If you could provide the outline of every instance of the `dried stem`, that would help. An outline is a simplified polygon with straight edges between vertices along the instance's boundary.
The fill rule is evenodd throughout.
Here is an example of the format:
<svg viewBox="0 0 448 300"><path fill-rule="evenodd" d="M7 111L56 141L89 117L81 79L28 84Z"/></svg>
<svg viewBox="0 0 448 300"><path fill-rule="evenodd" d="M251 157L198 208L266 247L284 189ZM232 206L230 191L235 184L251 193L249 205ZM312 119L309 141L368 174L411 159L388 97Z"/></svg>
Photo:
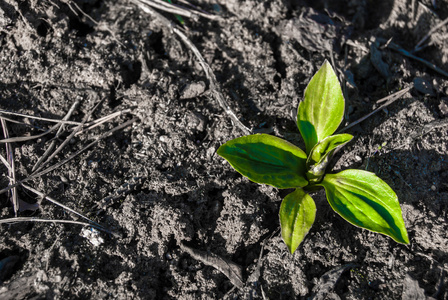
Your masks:
<svg viewBox="0 0 448 300"><path fill-rule="evenodd" d="M30 191L34 193L40 197L44 198L53 203L72 213L77 215L93 224L97 226L102 227L101 225L91 220L85 216L59 202L39 191L23 183L22 184L21 186Z"/></svg>
<svg viewBox="0 0 448 300"><path fill-rule="evenodd" d="M4 110L0 110L0 115L4 115L2 114L8 115L12 115L27 118L36 119L38 120L50 122L63 124L78 125L80 124L80 122L68 121L67 119L67 121L56 119L46 118L29 115L24 114L20 113L12 112Z"/></svg>
<svg viewBox="0 0 448 300"><path fill-rule="evenodd" d="M128 121L104 133L99 136L92 142L67 158L44 170L33 174L17 182L13 185L11 185L4 189L0 190L0 194L4 193L17 186L32 179L39 177L52 171L58 168L63 165L77 156L81 153L90 148L96 144L102 139L108 136L114 132L126 127L137 121L139 119L135 118Z"/></svg>
<svg viewBox="0 0 448 300"><path fill-rule="evenodd" d="M32 172L36 171L43 162L54 148L56 144L56 140L53 140L47 149L32 168ZM63 119L64 121L68 120L80 102L78 99L72 106L66 115ZM60 126L56 134L56 138L60 136L64 130L63 126L59 124Z"/></svg>
<svg viewBox="0 0 448 300"><path fill-rule="evenodd" d="M101 226L96 225L78 221L66 220L57 220L41 219L30 217L15 217L17 218L0 219L0 224L8 224L22 222L37 222L52 223L56 223L73 224L85 226L89 226L117 237L119 237L120 236L116 233L111 231Z"/></svg>
<svg viewBox="0 0 448 300"><path fill-rule="evenodd" d="M386 101L388 101L367 115L351 123L337 132L337 133L341 133L358 124L365 120L377 112L383 109L400 98L405 94L411 89L412 89L413 85L412 85L408 87L391 95L388 96L377 101L377 103L381 103Z"/></svg>
<svg viewBox="0 0 448 300"><path fill-rule="evenodd" d="M16 174L15 169L14 156L12 147L10 143L5 143L6 149L7 161L10 167L8 170L9 177L10 182L10 186L14 186L16 183ZM17 192L17 188L13 187L11 190L10 194L15 216L17 217L17 213L19 209L19 204ZM2 118L0 118L0 121L2 125L4 137L7 139L9 138L9 133L7 127L6 121Z"/></svg>
<svg viewBox="0 0 448 300"><path fill-rule="evenodd" d="M46 161L42 163L39 167L34 170L31 176L32 176L38 172L54 158L70 141L74 136L83 126L88 120L91 116L92 114L100 104L103 101L99 101L94 107L93 109L89 110L87 114L84 117L82 121L72 132L56 150L48 157Z"/></svg>
<svg viewBox="0 0 448 300"><path fill-rule="evenodd" d="M440 28L447 24L448 22L448 18L445 19L445 20L441 22L430 30L417 44L414 49L414 53L415 52L420 49L421 49L421 45L436 31Z"/></svg>
<svg viewBox="0 0 448 300"><path fill-rule="evenodd" d="M166 26L173 32L178 35L187 47L195 54L209 81L212 94L218 103L230 117L237 127L247 135L253 132L241 122L236 115L232 110L225 99L221 91L221 89L212 70L208 64L204 59L201 54L197 48L190 40L179 28L175 26L167 19L151 8L143 4L139 1L131 0L140 6L142 10L147 13L155 16Z"/></svg>
<svg viewBox="0 0 448 300"><path fill-rule="evenodd" d="M195 11L176 5L166 2L162 0L130 0L138 5L144 4L161 10L175 14L194 19L198 19L198 16L213 20L220 18L220 16L214 15L200 11L195 10Z"/></svg>
<svg viewBox="0 0 448 300"><path fill-rule="evenodd" d="M444 76L448 77L448 73L440 68L434 64L428 61L416 56L405 50L396 44L394 43L389 43L386 48L389 48L395 51L396 51L402 55L407 57L418 61L426 66L431 69L439 73Z"/></svg>

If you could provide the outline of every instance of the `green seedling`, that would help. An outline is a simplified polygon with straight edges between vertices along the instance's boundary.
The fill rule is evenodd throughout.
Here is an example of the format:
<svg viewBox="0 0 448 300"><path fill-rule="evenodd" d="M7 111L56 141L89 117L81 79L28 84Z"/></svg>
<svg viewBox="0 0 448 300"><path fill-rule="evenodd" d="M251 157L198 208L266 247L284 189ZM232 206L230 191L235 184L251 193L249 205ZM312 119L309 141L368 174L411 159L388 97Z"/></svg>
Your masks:
<svg viewBox="0 0 448 300"><path fill-rule="evenodd" d="M283 199L279 213L282 237L292 254L296 250L314 223L316 211L316 205L309 193L324 188L328 202L334 211L347 221L356 226L389 236L397 242L407 244L409 241L397 196L390 186L373 173L362 170L345 170L335 174L327 174L326 169L334 154L354 137L349 134L333 134L339 126L343 118L345 102L338 79L330 64L326 61L312 78L305 91L304 100L300 102L297 115L297 126L305 142L306 152L289 142L277 137L265 134L258 134L240 137L227 142L218 149L217 153L229 162L234 169L252 181L273 186L280 189L294 188L295 190Z"/></svg>

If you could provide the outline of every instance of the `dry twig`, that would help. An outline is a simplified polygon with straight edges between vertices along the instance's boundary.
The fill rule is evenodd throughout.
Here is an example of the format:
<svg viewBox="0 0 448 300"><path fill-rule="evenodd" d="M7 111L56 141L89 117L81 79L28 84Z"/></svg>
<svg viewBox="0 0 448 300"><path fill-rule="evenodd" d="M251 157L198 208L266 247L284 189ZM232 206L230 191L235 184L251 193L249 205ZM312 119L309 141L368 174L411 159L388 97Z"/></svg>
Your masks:
<svg viewBox="0 0 448 300"><path fill-rule="evenodd" d="M65 124L78 126L82 124L82 122L78 122L66 120L52 119L45 118L13 112L5 111L0 109L0 116L7 121L29 126L31 125L1 116L4 114L9 115L14 115L19 116L25 118L37 119L38 120L52 122L57 124L52 127L41 134L25 137L15 137L7 139L0 140L0 143L15 142L22 142L26 141L40 138L56 130L60 126ZM84 124L82 129L75 133L75 137L102 124L118 116L131 112L131 109L125 109L125 110L113 113L108 115L86 123Z"/></svg>
<svg viewBox="0 0 448 300"><path fill-rule="evenodd" d="M12 186L16 184L16 176L14 158L13 151L12 147L10 143L6 143L6 149L7 161L9 165L8 172L10 180L10 185ZM12 187L10 194L15 216L17 217L17 213L19 210L19 204L17 192L17 188L15 186L13 189ZM7 127L6 121L2 118L0 118L1 123L2 125L4 137L7 139L9 138L9 133Z"/></svg>
<svg viewBox="0 0 448 300"><path fill-rule="evenodd" d="M43 121L51 122L55 123L62 124L79 125L81 123L67 120L66 121L57 119L46 118L29 115L24 114L20 113L12 112L4 110L0 110L0 115L4 115L2 114L8 115L12 115L21 117L26 118L35 119Z"/></svg>
<svg viewBox="0 0 448 300"><path fill-rule="evenodd" d="M97 127L106 122L111 120L116 117L121 116L124 114L132 112L131 111L131 109L124 109L126 110L119 111L100 118L90 122L86 122L84 125L85 129L84 128L77 132L76 132L75 136L77 136L85 132Z"/></svg>
<svg viewBox="0 0 448 300"><path fill-rule="evenodd" d="M102 227L101 225L91 220L85 216L59 202L35 189L23 183L22 182L21 186L30 191L34 193L39 196L39 197L44 198L53 203L72 213L77 215L93 224L97 226Z"/></svg>
<svg viewBox="0 0 448 300"><path fill-rule="evenodd" d="M53 140L47 149L44 153L38 160L32 169L32 172L36 171L54 148L56 144L56 140ZM64 121L69 119L73 112L79 104L80 102L78 99L72 106L69 111L63 119ZM61 125L63 124L57 124L60 126L55 136L57 138L61 135L65 128Z"/></svg>
<svg viewBox="0 0 448 300"><path fill-rule="evenodd" d="M448 77L448 72L445 71L438 67L434 64L421 58L416 56L405 50L396 44L392 42L388 44L387 48L389 48L395 51L396 51L402 55L418 61L426 66L431 69L439 73L444 76ZM384 39L380 39L378 40L384 41Z"/></svg>
<svg viewBox="0 0 448 300"><path fill-rule="evenodd" d="M431 131L435 129L446 127L448 126L448 119L443 119L441 120L436 120L424 125L424 126L413 131L409 134L408 135L404 142L394 148L394 150L403 148L405 146L410 144L415 140L422 137L423 136Z"/></svg>
<svg viewBox="0 0 448 300"><path fill-rule="evenodd" d="M218 103L230 117L237 127L247 135L251 133L253 132L241 122L233 111L228 104L223 95L219 84L216 79L215 75L210 67L204 59L199 51L196 47L190 40L178 27L173 25L170 21L147 5L144 5L143 2L135 0L131 0L135 3L145 12L151 15L156 16L159 20L173 32L178 35L187 47L194 53L198 60L205 73L210 85L210 89L212 94Z"/></svg>
<svg viewBox="0 0 448 300"><path fill-rule="evenodd" d="M161 10L175 14L194 19L198 19L198 16L213 20L220 18L220 16L215 15L207 13L198 10L194 10L189 9L160 0L131 0L138 5L144 4Z"/></svg>
<svg viewBox="0 0 448 300"><path fill-rule="evenodd" d="M85 226L89 226L117 237L119 237L120 236L116 233L111 231L101 226L96 225L78 221L66 220L58 220L56 219L52 220L46 219L42 219L30 217L14 217L16 218L0 219L0 224L11 224L21 222L35 222L52 223L56 223L75 224Z"/></svg>
<svg viewBox="0 0 448 300"><path fill-rule="evenodd" d="M94 107L93 109L88 110L88 112L84 117L82 121L72 132L56 150L47 158L45 162L41 163L41 165L33 171L32 175L38 172L54 158L70 141L74 136L83 126L88 120L96 109L102 102L103 101L99 101Z"/></svg>
<svg viewBox="0 0 448 300"><path fill-rule="evenodd" d="M386 103L385 103L367 115L351 123L337 132L337 133L341 133L358 124L365 120L377 112L383 109L400 98L405 94L411 89L412 89L413 85L412 85L408 87L391 95L388 96L377 101L377 103L381 103L386 101Z"/></svg>
<svg viewBox="0 0 448 300"><path fill-rule="evenodd" d="M413 52L416 52L422 49L421 45L436 31L440 28L444 26L448 23L448 18L445 19L445 20L441 22L430 30L417 44L414 49Z"/></svg>
<svg viewBox="0 0 448 300"><path fill-rule="evenodd" d="M187 246L180 242L180 248L191 256L195 259L200 261L206 265L214 267L226 276L227 276L234 286L241 288L245 285L244 284L241 266L227 259L221 257L213 253L207 252L202 251L191 248Z"/></svg>
<svg viewBox="0 0 448 300"><path fill-rule="evenodd" d="M114 132L124 128L130 125L138 120L136 117L104 133L99 136L92 142L86 146L76 152L65 159L39 172L36 172L29 176L17 182L13 185L11 185L4 189L0 190L0 194L4 193L21 184L35 178L39 177L52 171L58 168L63 165L77 156L81 153L90 148L96 144L101 140L110 135Z"/></svg>
<svg viewBox="0 0 448 300"><path fill-rule="evenodd" d="M97 22L89 15L82 10L74 1L68 0L62 0L63 2L67 4L70 9L74 14L78 16L77 12L75 10L71 5L73 5L79 11L89 20L94 24L99 27L100 27L110 33L113 39L114 40L120 45L123 47L125 47L125 45L118 40L113 31L106 26L102 26Z"/></svg>

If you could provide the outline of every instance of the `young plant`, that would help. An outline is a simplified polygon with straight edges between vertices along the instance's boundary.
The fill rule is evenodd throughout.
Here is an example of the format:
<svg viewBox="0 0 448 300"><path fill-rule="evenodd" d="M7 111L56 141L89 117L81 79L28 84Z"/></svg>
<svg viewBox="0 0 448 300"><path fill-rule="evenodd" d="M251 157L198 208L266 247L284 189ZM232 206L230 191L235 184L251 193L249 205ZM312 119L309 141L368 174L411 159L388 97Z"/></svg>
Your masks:
<svg viewBox="0 0 448 300"><path fill-rule="evenodd" d="M229 162L234 169L252 181L262 184L268 184L280 189L295 188L295 191L289 194L283 199L279 212L282 237L292 254L296 250L314 223L316 211L315 203L309 193L323 187L330 205L340 216L353 225L386 235L400 243L408 244L409 241L397 196L390 186L373 173L361 170L347 170L334 174L326 174L326 168L336 152L354 137L349 134L339 134L333 135L343 119L345 103L339 82L330 64L326 60L319 70L312 78L305 91L304 100L300 102L297 115L297 126L305 142L306 152L294 145L280 138L265 134L258 134L240 137L227 142L218 149L217 153Z"/></svg>

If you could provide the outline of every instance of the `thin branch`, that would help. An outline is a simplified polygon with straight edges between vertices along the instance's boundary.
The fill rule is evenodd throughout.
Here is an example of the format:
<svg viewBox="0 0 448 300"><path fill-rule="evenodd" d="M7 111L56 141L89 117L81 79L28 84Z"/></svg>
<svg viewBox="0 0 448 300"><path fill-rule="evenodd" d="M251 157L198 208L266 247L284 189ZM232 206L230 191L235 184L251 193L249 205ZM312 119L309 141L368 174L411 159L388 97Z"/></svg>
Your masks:
<svg viewBox="0 0 448 300"><path fill-rule="evenodd" d="M22 142L26 141L40 138L54 131L60 127L62 125L60 124L56 124L46 131L42 133L37 135L31 136L25 137L27 136L19 137L6 138L2 140L0 140L0 144L3 143L7 143Z"/></svg>
<svg viewBox="0 0 448 300"><path fill-rule="evenodd" d="M414 53L417 49L419 49L422 44L436 31L440 28L444 26L448 23L448 18L445 19L445 20L441 22L430 30L417 44L414 49Z"/></svg>
<svg viewBox="0 0 448 300"><path fill-rule="evenodd" d="M22 121L18 121L4 116L5 115L0 116L7 121L11 123L17 124L33 128L34 129L42 130L42 129L36 126L26 123Z"/></svg>
<svg viewBox="0 0 448 300"><path fill-rule="evenodd" d="M87 217L70 208L59 202L39 191L30 186L29 186L25 184L23 182L21 186L30 191L34 193L39 196L39 197L44 198L53 203L72 213L77 215L82 218L88 221L93 224L98 225L96 226L102 227L101 225L91 220Z"/></svg>
<svg viewBox="0 0 448 300"><path fill-rule="evenodd" d="M123 128L124 128L133 123L138 119L136 118L133 119L122 124L104 133L99 136L92 142L83 148L79 150L67 158L46 169L42 171L33 173L33 174L26 178L25 179L27 180L33 178L39 177L58 168L64 164L71 160L83 152L90 148L96 144L102 139L110 135L114 132ZM25 180L20 181L24 183ZM3 191L0 191L0 195L1 193Z"/></svg>
<svg viewBox="0 0 448 300"><path fill-rule="evenodd" d="M93 109L89 110L87 114L84 117L82 121L72 132L56 150L46 159L46 161L41 164L41 166L36 169L31 175L32 175L38 172L54 158L71 140L74 136L83 126L88 120L96 109L102 102L103 101L99 101L93 108Z"/></svg>
<svg viewBox="0 0 448 300"><path fill-rule="evenodd" d="M0 160L8 170L9 173L11 171L11 167L8 161L0 154Z"/></svg>
<svg viewBox="0 0 448 300"><path fill-rule="evenodd" d="M210 89L214 97L227 114L230 116L233 121L246 135L251 134L251 130L244 125L238 118L228 104L223 95L219 84L212 70L208 64L204 59L199 51L196 47L188 38L182 31L175 27L173 30L182 40L193 52L196 56L210 82Z"/></svg>
<svg viewBox="0 0 448 300"><path fill-rule="evenodd" d="M46 219L42 219L30 217L15 217L17 218L0 219L0 224L8 224L22 222L33 222L54 223L73 224L85 226L89 226L94 228L112 235L115 237L119 237L119 235L118 234L100 226L83 222L78 221L66 220L62 220L54 219L56 220Z"/></svg>
<svg viewBox="0 0 448 300"><path fill-rule="evenodd" d="M12 112L6 112L6 114L17 115L21 117L36 119L44 121L54 122L58 123L46 131L40 134L32 136L24 137L15 137L7 139L0 140L0 143L4 143L11 142L9 143L18 142L22 142L40 138L54 131L64 124L74 125L79 126L83 122L76 122L65 120L48 119L39 117ZM127 113L131 112L130 108L125 110L108 115L86 123L82 125L87 127L86 129L82 129L75 134L76 137L81 134L98 126L97 124L102 124L107 121L108 121L117 116ZM29 126L33 126L32 125L21 122L7 118L3 117L7 121ZM6 111L0 111L0 115Z"/></svg>
<svg viewBox="0 0 448 300"><path fill-rule="evenodd" d="M207 77L210 83L210 89L215 99L218 103L230 117L236 125L238 127L247 135L253 132L241 122L236 115L232 110L225 99L221 91L221 89L212 70L208 64L204 59L201 54L197 48L181 30L177 27L172 25L170 21L151 8L142 4L138 4L141 9L145 12L149 14L153 15L160 19L163 24L171 29L174 33L178 35L187 47L194 53L197 58ZM131 0L135 3L137 1Z"/></svg>
<svg viewBox="0 0 448 300"><path fill-rule="evenodd" d="M118 111L105 116L99 118L92 121L87 122L85 125L86 126L92 126L95 124L100 123L104 123L105 120L109 120L117 116L119 116L132 112L132 110L130 109L123 109L125 110Z"/></svg>
<svg viewBox="0 0 448 300"><path fill-rule="evenodd" d="M406 140L401 144L393 148L394 150L399 149L409 144L418 138L420 138L424 135L435 129L436 129L448 126L448 119L443 119L441 120L436 120L424 125L424 126L415 130L408 134Z"/></svg>
<svg viewBox="0 0 448 300"><path fill-rule="evenodd" d="M99 126L105 123L106 122L111 120L116 117L121 116L126 113L130 113L131 111L131 109L127 109L125 110L116 112L100 118L90 122L88 122L83 126L87 128L84 128L82 129L75 134L75 136L77 136L83 133Z"/></svg>
<svg viewBox="0 0 448 300"><path fill-rule="evenodd" d="M393 43L389 43L387 47L405 56L418 61L433 70L439 73L444 76L448 77L448 73L440 68L438 67L434 64L421 58L414 55L398 46L397 44Z"/></svg>
<svg viewBox="0 0 448 300"><path fill-rule="evenodd" d="M6 150L7 160L9 164L10 168L8 171L11 186L13 186L16 182L16 176L14 159L14 155L12 147L10 143L6 143L5 146L6 146ZM11 191L11 203L12 201L15 216L17 217L17 213L19 209L19 204L17 192L17 188L15 186ZM9 133L7 127L6 121L2 118L0 118L0 121L2 125L4 137L7 139L9 138Z"/></svg>
<svg viewBox="0 0 448 300"><path fill-rule="evenodd" d="M189 18L198 19L198 16L200 16L208 19L215 20L220 18L220 16L202 12L197 10L194 11L183 7L166 2L162 0L130 0L137 4L141 3L167 12L187 17Z"/></svg>
<svg viewBox="0 0 448 300"><path fill-rule="evenodd" d="M377 103L381 103L386 101L388 101L367 115L351 123L345 127L335 133L341 133L358 124L365 120L377 112L383 109L400 98L410 90L412 89L413 85L412 85L408 87L391 95L388 96L377 101Z"/></svg>
<svg viewBox="0 0 448 300"><path fill-rule="evenodd" d="M181 250L189 254L190 256L206 265L214 267L218 270L223 274L229 278L233 285L241 289L244 285L242 270L241 266L235 263L230 260L223 258L213 253L209 252L202 251L189 247L182 243L179 243Z"/></svg>
<svg viewBox="0 0 448 300"><path fill-rule="evenodd" d="M38 168L48 156L50 153L54 148L56 144L56 140L53 140L50 144L46 151L44 153L38 160L34 166L33 165L32 172L33 172L38 169ZM66 115L63 119L64 121L68 120L80 102L78 99L72 106ZM64 130L63 126L60 126L57 132L55 137L57 138L61 135Z"/></svg>
<svg viewBox="0 0 448 300"><path fill-rule="evenodd" d="M124 47L126 46L121 42L118 39L113 31L106 26L102 26L89 15L82 10L74 1L68 0L63 0L76 15L78 15L75 11L71 6L72 3L87 19L88 19L97 26L100 27L101 27L107 31L111 34L113 39L119 44Z"/></svg>
<svg viewBox="0 0 448 300"><path fill-rule="evenodd" d="M77 156L81 153L90 148L96 144L102 139L108 136L116 131L126 127L138 120L139 119L135 118L128 121L104 133L99 136L92 142L67 158L44 170L37 173L34 173L28 177L17 182L13 185L10 185L6 188L0 190L0 194L4 193L17 186L32 179L39 177L52 171L58 168L63 165Z"/></svg>
<svg viewBox="0 0 448 300"><path fill-rule="evenodd" d="M81 123L79 122L69 121L65 121L57 119L46 118L29 115L24 114L20 113L12 112L0 109L0 115L4 114L9 115L13 115L26 118L36 119L38 120L50 122L63 124L78 125Z"/></svg>

